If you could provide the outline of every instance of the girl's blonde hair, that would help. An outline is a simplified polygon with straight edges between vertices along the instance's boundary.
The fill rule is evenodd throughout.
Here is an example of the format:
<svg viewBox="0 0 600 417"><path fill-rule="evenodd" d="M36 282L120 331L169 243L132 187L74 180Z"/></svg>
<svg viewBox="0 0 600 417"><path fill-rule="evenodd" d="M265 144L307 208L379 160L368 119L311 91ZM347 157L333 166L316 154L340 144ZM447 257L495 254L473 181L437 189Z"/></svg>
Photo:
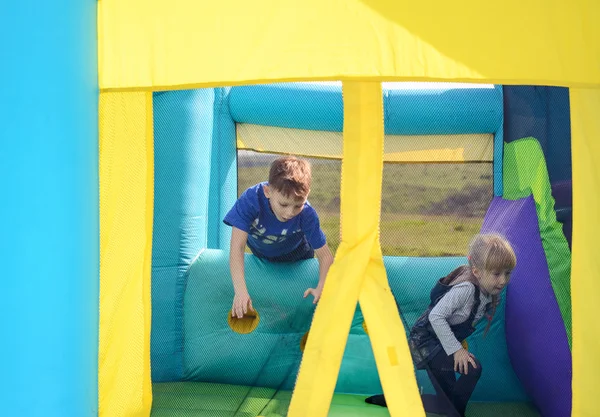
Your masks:
<svg viewBox="0 0 600 417"><path fill-rule="evenodd" d="M516 265L516 256L514 251L508 240L501 235L496 233L489 233L485 234L478 234L470 242L468 253L468 261L470 269L475 268L481 271L493 271L512 270ZM492 307L491 312L487 317L488 323L484 332L484 337L488 333L494 316L499 298L497 294L492 297ZM474 282L475 278L471 272L469 281Z"/></svg>
<svg viewBox="0 0 600 417"><path fill-rule="evenodd" d="M468 256L469 265L476 268L481 271L499 271L508 269L511 270L516 266L516 255L510 243L502 235L495 233L490 233L486 234L479 234L474 237L469 245Z"/></svg>

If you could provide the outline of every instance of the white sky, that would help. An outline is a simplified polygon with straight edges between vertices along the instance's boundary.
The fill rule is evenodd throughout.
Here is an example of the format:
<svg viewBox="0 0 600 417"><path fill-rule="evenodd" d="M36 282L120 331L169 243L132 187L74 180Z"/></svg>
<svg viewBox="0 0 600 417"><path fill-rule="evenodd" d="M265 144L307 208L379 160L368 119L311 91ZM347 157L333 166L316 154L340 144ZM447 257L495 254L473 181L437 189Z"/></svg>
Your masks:
<svg viewBox="0 0 600 417"><path fill-rule="evenodd" d="M494 88L494 84L483 84L461 83L437 82L382 82L383 88L391 90L400 89L404 89L408 90L415 89L438 89L467 88ZM334 85L341 85L341 81L324 81L320 82L313 82L317 84Z"/></svg>

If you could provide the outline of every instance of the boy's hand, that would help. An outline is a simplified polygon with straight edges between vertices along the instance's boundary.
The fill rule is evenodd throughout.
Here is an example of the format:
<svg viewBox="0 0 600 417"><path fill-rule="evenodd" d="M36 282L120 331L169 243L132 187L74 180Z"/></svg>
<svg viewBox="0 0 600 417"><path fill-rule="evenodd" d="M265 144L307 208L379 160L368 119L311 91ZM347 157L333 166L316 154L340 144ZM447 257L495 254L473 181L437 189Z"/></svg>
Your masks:
<svg viewBox="0 0 600 417"><path fill-rule="evenodd" d="M463 348L460 349L453 354L454 358L454 371L466 375L468 374L468 365L470 362L475 369L477 367L473 355Z"/></svg>
<svg viewBox="0 0 600 417"><path fill-rule="evenodd" d="M314 304L316 304L319 300L322 292L322 288L318 287L316 288L310 288L306 290L304 294L304 298L305 298L309 295L312 294L314 298L313 303Z"/></svg>
<svg viewBox="0 0 600 417"><path fill-rule="evenodd" d="M252 300L247 292L238 294L236 293L234 297L232 309L232 317L237 318L243 318L245 314L249 311L254 311L252 304Z"/></svg>

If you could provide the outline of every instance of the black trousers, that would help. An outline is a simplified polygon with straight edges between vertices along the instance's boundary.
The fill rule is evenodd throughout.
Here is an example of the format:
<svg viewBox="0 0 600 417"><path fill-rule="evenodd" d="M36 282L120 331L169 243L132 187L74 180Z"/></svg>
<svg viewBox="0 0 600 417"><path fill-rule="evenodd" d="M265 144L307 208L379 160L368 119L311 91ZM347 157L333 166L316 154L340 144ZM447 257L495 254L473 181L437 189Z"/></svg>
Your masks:
<svg viewBox="0 0 600 417"><path fill-rule="evenodd" d="M424 408L426 412L445 415L451 417L464 417L466 408L469 400L478 382L482 372L482 367L480 362L475 358L476 368L469 362L467 375L461 374L457 380L454 368L454 359L452 355L449 356L442 350L427 363L426 368L428 374L437 395L425 394L421 396ZM381 394L370 397L365 400L368 403L387 407L385 396Z"/></svg>
<svg viewBox="0 0 600 417"><path fill-rule="evenodd" d="M482 372L482 367L479 361L475 358L476 368L469 362L468 369L468 373L459 375L457 380L454 368L454 359L452 355L448 356L443 350L428 362L426 369L436 392L437 396L423 395L424 410L435 413L441 413L450 416L457 416L464 417L467 404L477 384Z"/></svg>

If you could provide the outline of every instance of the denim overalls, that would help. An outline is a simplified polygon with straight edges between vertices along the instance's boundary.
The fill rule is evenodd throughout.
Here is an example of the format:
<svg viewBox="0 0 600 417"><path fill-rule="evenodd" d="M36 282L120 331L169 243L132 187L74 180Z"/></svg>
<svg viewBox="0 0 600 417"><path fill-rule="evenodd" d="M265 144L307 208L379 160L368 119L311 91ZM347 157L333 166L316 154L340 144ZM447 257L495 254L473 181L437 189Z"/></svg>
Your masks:
<svg viewBox="0 0 600 417"><path fill-rule="evenodd" d="M429 315L431 311L441 299L453 286L442 282L447 281L449 277L446 277L439 280L431 291L430 296L431 303L428 308L417 320L410 332L409 339L409 346L414 363L417 369L425 369L426 362L440 352L443 348L433 329L429 320ZM474 302L470 314L467 320L462 323L450 326L451 329L458 341L462 342L475 331L474 323L474 319L480 305L480 288L475 284ZM456 273L450 282L460 273Z"/></svg>

